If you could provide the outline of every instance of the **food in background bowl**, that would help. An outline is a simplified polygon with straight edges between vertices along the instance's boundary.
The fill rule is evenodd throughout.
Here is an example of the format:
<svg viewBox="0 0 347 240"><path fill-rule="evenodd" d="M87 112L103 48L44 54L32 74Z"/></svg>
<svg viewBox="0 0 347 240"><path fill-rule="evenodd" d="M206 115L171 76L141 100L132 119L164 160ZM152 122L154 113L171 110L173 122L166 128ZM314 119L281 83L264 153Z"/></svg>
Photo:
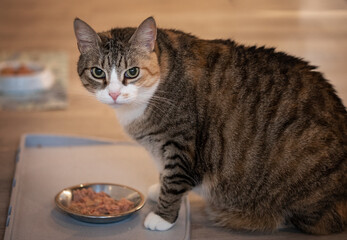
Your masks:
<svg viewBox="0 0 347 240"><path fill-rule="evenodd" d="M0 74L0 75L5 76L23 75L31 74L35 73L35 71L24 64L21 64L20 66L16 68L12 66L7 66L1 69Z"/></svg>
<svg viewBox="0 0 347 240"><path fill-rule="evenodd" d="M21 93L22 94L29 93L46 90L52 86L54 82L54 76L50 70L41 64L32 62L23 63L17 62L0 62L0 91L4 93L15 94Z"/></svg>

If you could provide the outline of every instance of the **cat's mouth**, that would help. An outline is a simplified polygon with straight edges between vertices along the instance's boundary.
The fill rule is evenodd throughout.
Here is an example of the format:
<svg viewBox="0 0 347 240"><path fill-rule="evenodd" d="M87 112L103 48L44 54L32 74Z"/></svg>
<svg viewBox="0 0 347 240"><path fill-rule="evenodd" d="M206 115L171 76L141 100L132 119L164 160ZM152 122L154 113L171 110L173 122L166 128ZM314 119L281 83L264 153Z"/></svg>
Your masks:
<svg viewBox="0 0 347 240"><path fill-rule="evenodd" d="M118 99L115 101L106 103L110 106L116 108L129 105L132 103L123 99Z"/></svg>
<svg viewBox="0 0 347 240"><path fill-rule="evenodd" d="M118 108L125 105L125 103L119 103L116 102L108 104L110 106L114 108Z"/></svg>

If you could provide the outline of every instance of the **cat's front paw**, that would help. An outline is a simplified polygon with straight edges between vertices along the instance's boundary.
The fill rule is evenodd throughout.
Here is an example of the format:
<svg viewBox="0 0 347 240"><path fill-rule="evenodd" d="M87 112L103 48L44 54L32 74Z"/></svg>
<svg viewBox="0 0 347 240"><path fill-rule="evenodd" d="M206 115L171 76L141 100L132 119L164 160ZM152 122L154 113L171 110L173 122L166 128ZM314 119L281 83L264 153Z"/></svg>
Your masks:
<svg viewBox="0 0 347 240"><path fill-rule="evenodd" d="M161 231L165 231L169 229L174 226L175 223L170 223L165 220L161 217L153 212L150 212L147 216L144 222L144 225L147 229L152 230Z"/></svg>
<svg viewBox="0 0 347 240"><path fill-rule="evenodd" d="M149 187L148 192L148 198L153 201L158 202L159 198L160 190L160 184L158 183L156 184L154 184Z"/></svg>

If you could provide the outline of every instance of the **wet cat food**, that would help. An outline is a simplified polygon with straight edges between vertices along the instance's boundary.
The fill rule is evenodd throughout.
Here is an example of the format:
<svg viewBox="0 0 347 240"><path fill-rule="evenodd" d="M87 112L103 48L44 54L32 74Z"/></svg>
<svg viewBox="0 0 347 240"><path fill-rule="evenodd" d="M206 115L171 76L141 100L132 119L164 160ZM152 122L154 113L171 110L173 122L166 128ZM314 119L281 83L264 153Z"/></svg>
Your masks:
<svg viewBox="0 0 347 240"><path fill-rule="evenodd" d="M134 207L134 203L128 199L122 198L120 200L116 200L112 198L104 192L98 192L98 193L94 191L90 188L83 188L82 190L78 189L73 191L73 199L71 203L69 208L84 215L93 215L97 216L106 215L116 215L127 211Z"/></svg>

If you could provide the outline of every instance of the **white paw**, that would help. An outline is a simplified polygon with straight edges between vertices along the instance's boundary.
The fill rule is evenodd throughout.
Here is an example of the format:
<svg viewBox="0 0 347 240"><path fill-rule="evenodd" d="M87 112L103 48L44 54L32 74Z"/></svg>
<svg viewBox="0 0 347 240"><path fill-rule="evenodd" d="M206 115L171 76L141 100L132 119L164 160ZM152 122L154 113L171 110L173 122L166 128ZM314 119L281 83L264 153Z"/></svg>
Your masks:
<svg viewBox="0 0 347 240"><path fill-rule="evenodd" d="M150 230L165 231L169 229L174 226L175 223L170 223L165 220L153 212L150 212L147 216L144 222L144 226L148 229Z"/></svg>
<svg viewBox="0 0 347 240"><path fill-rule="evenodd" d="M153 201L158 202L159 198L160 190L160 184L158 183L156 184L154 184L149 187L148 192L148 198Z"/></svg>

